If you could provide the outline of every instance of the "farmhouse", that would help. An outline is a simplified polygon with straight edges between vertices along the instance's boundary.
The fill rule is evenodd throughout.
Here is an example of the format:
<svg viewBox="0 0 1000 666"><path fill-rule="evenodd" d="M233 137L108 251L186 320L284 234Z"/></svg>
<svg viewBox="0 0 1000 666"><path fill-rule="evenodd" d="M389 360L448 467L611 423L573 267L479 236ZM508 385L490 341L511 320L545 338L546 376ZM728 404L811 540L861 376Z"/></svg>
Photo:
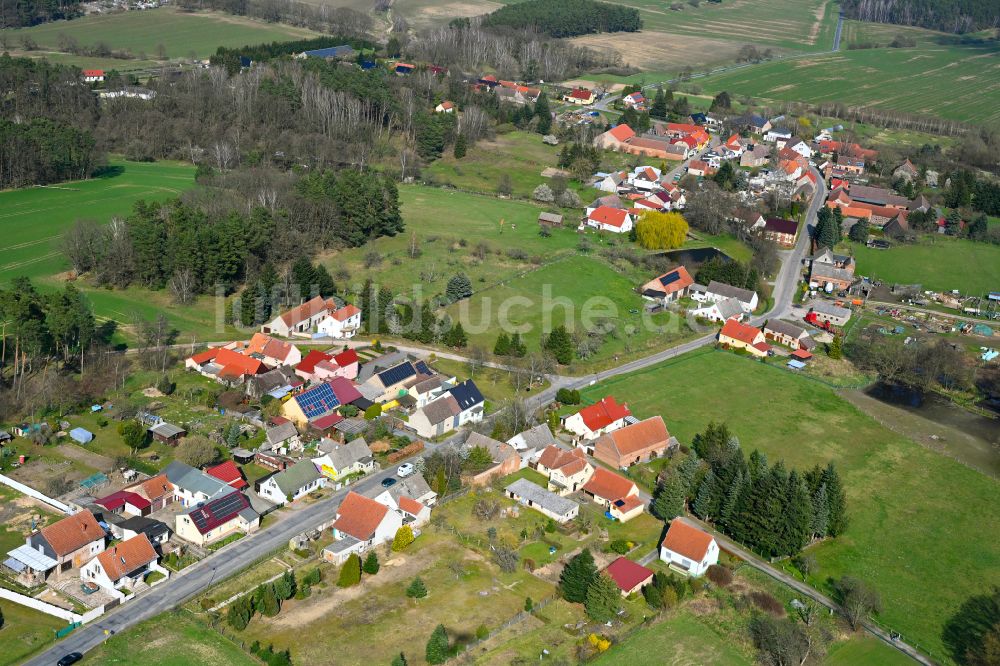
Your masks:
<svg viewBox="0 0 1000 666"><path fill-rule="evenodd" d="M577 517L579 510L579 506L576 502L546 490L526 479L521 478L508 485L504 490L507 496L523 505L536 510L559 523L563 524Z"/></svg>
<svg viewBox="0 0 1000 666"><path fill-rule="evenodd" d="M637 463L647 461L664 454L670 446L670 435L661 416L657 415L642 421L628 425L601 436L594 444L594 458L616 468L625 469Z"/></svg>
<svg viewBox="0 0 1000 666"><path fill-rule="evenodd" d="M724 299L690 311L696 317L703 318L715 322L723 322L731 319L742 320L745 314L739 301L734 298L726 298Z"/></svg>
<svg viewBox="0 0 1000 666"><path fill-rule="evenodd" d="M225 483L236 490L242 490L249 485L245 479L239 467L232 461L232 460L228 460L217 465L205 468L205 473Z"/></svg>
<svg viewBox="0 0 1000 666"><path fill-rule="evenodd" d="M735 319L728 319L719 333L719 343L728 348L747 350L751 355L762 358L768 355L770 348L765 341L765 336L761 330L753 326L739 322Z"/></svg>
<svg viewBox="0 0 1000 666"><path fill-rule="evenodd" d="M851 314L851 310L825 301L815 301L811 304L810 313L819 322L828 322L835 326L843 326L849 321Z"/></svg>
<svg viewBox="0 0 1000 666"><path fill-rule="evenodd" d="M238 532L246 534L254 531L259 527L260 517L251 507L249 499L240 492L233 491L194 507L186 513L178 514L175 518L175 535L199 546L204 546L220 540Z"/></svg>
<svg viewBox="0 0 1000 666"><path fill-rule="evenodd" d="M155 571L169 577L169 572L158 565L158 556L146 534L138 534L101 552L98 556L82 568L80 574L81 580L93 583L110 592L120 599L125 599L125 594L120 590L131 590L149 574Z"/></svg>
<svg viewBox="0 0 1000 666"><path fill-rule="evenodd" d="M565 102L573 104L590 105L594 103L595 97L593 91L586 89L578 88L563 96Z"/></svg>
<svg viewBox="0 0 1000 666"><path fill-rule="evenodd" d="M728 298L735 298L740 304L745 313L749 314L758 307L758 296L756 292L712 280L705 290L704 299L710 302L716 302Z"/></svg>
<svg viewBox="0 0 1000 666"><path fill-rule="evenodd" d="M810 274L810 287L823 289L830 285L832 290L839 291L848 289L853 284L854 280L853 270L845 268L841 268L829 263L821 262L813 262Z"/></svg>
<svg viewBox="0 0 1000 666"><path fill-rule="evenodd" d="M576 448L569 450L553 444L544 449L538 459L536 470L548 477L548 489L560 495L566 495L577 491L588 481L593 473L593 467L587 460L583 450Z"/></svg>
<svg viewBox="0 0 1000 666"><path fill-rule="evenodd" d="M377 469L372 452L364 438L356 438L345 444L342 444L330 439L324 438L317 447L318 457L312 458L312 462L323 476L332 480L338 480L348 475L371 473Z"/></svg>
<svg viewBox="0 0 1000 666"><path fill-rule="evenodd" d="M625 419L632 415L627 405L620 404L611 396L606 396L593 405L585 407L576 413L563 418L563 426L579 438L585 440L592 440L605 433L622 427L625 423Z"/></svg>
<svg viewBox="0 0 1000 666"><path fill-rule="evenodd" d="M669 567L683 574L695 577L703 575L710 566L718 563L719 549L713 537L707 533L686 523L682 518L678 517L672 520L669 528L660 548L660 559L667 563Z"/></svg>
<svg viewBox="0 0 1000 666"><path fill-rule="evenodd" d="M797 221L771 217L766 220L763 230L763 234L765 238L785 247L793 247L797 241L799 225Z"/></svg>
<svg viewBox="0 0 1000 666"><path fill-rule="evenodd" d="M310 493L323 487L326 480L319 472L311 460L306 459L298 462L291 466L268 477L259 483L258 494L262 497L279 505L291 503Z"/></svg>
<svg viewBox="0 0 1000 666"><path fill-rule="evenodd" d="M641 287L641 293L644 298L666 305L686 296L690 286L695 282L684 266L680 266L652 280Z"/></svg>
<svg viewBox="0 0 1000 666"><path fill-rule="evenodd" d="M622 596L627 596L639 592L653 580L654 571L622 556L609 565L604 571L615 583L621 591Z"/></svg>
<svg viewBox="0 0 1000 666"><path fill-rule="evenodd" d="M186 368L197 371L202 375L228 385L240 384L245 381L247 377L264 373L268 368L263 360L242 354L235 350L225 347L212 348L188 358L185 363Z"/></svg>
<svg viewBox="0 0 1000 666"><path fill-rule="evenodd" d="M604 507L609 517L624 523L644 512L644 506L635 483L619 475L609 471L601 467L597 467L589 480L582 488L583 492L592 498L594 502Z"/></svg>
<svg viewBox="0 0 1000 666"><path fill-rule="evenodd" d="M4 566L18 574L20 580L36 584L43 582L50 574L56 581L65 573L83 566L104 550L106 534L90 511L84 510L37 530L27 537L24 545L8 552L8 559L4 561Z"/></svg>
<svg viewBox="0 0 1000 666"><path fill-rule="evenodd" d="M302 355L298 348L290 343L276 339L262 333L255 333L243 348L237 347L233 350L244 355L259 359L270 367L285 366L294 366L302 360Z"/></svg>
<svg viewBox="0 0 1000 666"><path fill-rule="evenodd" d="M764 328L765 339L787 346L794 350L802 349L808 351L815 349L816 343L805 329L796 325L780 320L772 319L767 322Z"/></svg>
<svg viewBox="0 0 1000 666"><path fill-rule="evenodd" d="M325 299L317 296L281 314L261 327L261 332L270 334L271 333L287 337L295 334L307 336L316 329L319 323L332 312L340 308L339 304L333 299Z"/></svg>
<svg viewBox="0 0 1000 666"><path fill-rule="evenodd" d="M613 233L627 233L632 230L634 222L633 216L627 210L601 206L588 215L586 225L601 231L607 231Z"/></svg>
<svg viewBox="0 0 1000 666"><path fill-rule="evenodd" d="M351 491L347 495L338 508L332 528L335 541L323 550L323 560L341 565L353 553L362 554L371 548L387 541L391 541L403 523L402 516L385 504Z"/></svg>
<svg viewBox="0 0 1000 666"><path fill-rule="evenodd" d="M507 442L519 453L522 468L536 465L540 456L547 447L557 443L547 423L542 423L511 437Z"/></svg>
<svg viewBox="0 0 1000 666"><path fill-rule="evenodd" d="M346 339L354 337L361 325L361 310L353 304L348 304L342 307L332 310L316 324L318 334L335 339Z"/></svg>

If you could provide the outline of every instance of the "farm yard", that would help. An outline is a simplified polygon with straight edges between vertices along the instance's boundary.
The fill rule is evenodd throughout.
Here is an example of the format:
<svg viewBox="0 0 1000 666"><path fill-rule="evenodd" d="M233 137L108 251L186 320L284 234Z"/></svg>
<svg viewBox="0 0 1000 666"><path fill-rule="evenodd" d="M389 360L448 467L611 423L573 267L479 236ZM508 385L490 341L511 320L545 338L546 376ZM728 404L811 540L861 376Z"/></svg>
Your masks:
<svg viewBox="0 0 1000 666"><path fill-rule="evenodd" d="M940 235L929 235L914 244L898 244L887 250L872 249L857 243L850 243L850 249L856 260L858 274L868 276L888 283L921 284L925 289L947 291L957 289L967 295L985 296L986 292L1000 290L1000 246Z"/></svg>
<svg viewBox="0 0 1000 666"><path fill-rule="evenodd" d="M168 59L190 58L208 58L219 46L236 47L244 45L313 37L320 35L309 30L276 23L267 23L221 13L184 11L173 7L161 8L104 15L92 15L77 19L40 24L29 28L0 30L0 36L6 38L14 49L13 55L41 56L56 51L63 36L75 39L80 46L92 46L103 43L113 50L125 50L140 60L148 60L163 55ZM76 56L63 55L62 59L82 67L100 65L110 69L129 69L138 64L130 60L82 58L76 61ZM37 50L20 53L16 51L24 38L31 38L37 45Z"/></svg>
<svg viewBox="0 0 1000 666"><path fill-rule="evenodd" d="M1000 87L997 83L1000 67L995 42L978 45L959 45L942 42L918 43L918 47L853 50L766 63L698 79L698 86L709 92L727 91L735 95L747 95L764 102L800 101L809 103L836 102L851 105L862 105L965 122L991 122L1000 118Z"/></svg>
<svg viewBox="0 0 1000 666"><path fill-rule="evenodd" d="M981 581L989 579L998 559L996 542L965 539L964 534L997 532L999 518L971 508L996 504L998 491L996 481L889 431L818 382L727 353L708 350L689 354L646 370L605 381L583 391L585 399L592 402L607 394L626 399L637 417L662 414L673 434L686 444L712 420L725 421L740 439L744 450L761 449L772 461L782 459L790 469L834 462L839 466L851 504L849 529L841 538L809 548L820 568L807 579L814 587L829 590L829 581L849 572L871 583L881 592L884 608L878 619L938 660L946 656L941 637L942 625L968 597L981 592ZM789 410L784 418L760 419L761 409L779 403ZM951 563L962 560L966 575L956 578ZM737 387L720 400L718 387ZM656 390L665 386L684 386L682 391Z"/></svg>

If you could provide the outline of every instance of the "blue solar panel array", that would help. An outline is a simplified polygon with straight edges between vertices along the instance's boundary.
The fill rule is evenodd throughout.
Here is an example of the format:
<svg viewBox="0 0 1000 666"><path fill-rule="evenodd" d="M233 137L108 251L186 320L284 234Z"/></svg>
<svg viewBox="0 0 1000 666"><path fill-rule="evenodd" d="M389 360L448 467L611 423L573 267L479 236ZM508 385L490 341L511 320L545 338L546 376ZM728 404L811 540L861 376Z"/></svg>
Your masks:
<svg viewBox="0 0 1000 666"><path fill-rule="evenodd" d="M233 492L210 502L190 513L190 517L202 533L217 526L245 508L247 505L242 494L238 492Z"/></svg>
<svg viewBox="0 0 1000 666"><path fill-rule="evenodd" d="M307 419L311 419L319 417L341 405L329 384L322 384L299 395L296 400Z"/></svg>
<svg viewBox="0 0 1000 666"><path fill-rule="evenodd" d="M418 372L422 374L430 375L434 374L426 364L424 361L420 360L414 364Z"/></svg>
<svg viewBox="0 0 1000 666"><path fill-rule="evenodd" d="M484 402L484 398L472 380L466 380L466 381L453 387L450 392L455 399L461 409L465 410Z"/></svg>
<svg viewBox="0 0 1000 666"><path fill-rule="evenodd" d="M673 271L663 276L659 280L663 286L667 286L681 278L678 271Z"/></svg>
<svg viewBox="0 0 1000 666"><path fill-rule="evenodd" d="M411 362L407 361L377 374L383 385L387 387L392 386L418 374Z"/></svg>

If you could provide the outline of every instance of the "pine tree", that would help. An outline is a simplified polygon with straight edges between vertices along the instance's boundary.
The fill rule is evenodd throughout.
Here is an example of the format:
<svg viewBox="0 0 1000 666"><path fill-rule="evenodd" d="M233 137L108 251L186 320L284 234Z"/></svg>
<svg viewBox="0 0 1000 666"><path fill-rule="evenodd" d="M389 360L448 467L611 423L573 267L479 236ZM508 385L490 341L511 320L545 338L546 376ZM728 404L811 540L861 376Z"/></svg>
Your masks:
<svg viewBox="0 0 1000 666"><path fill-rule="evenodd" d="M443 625L439 624L434 630L426 645L425 656L427 663L433 665L445 663L450 655L450 649L448 636Z"/></svg>
<svg viewBox="0 0 1000 666"><path fill-rule="evenodd" d="M549 335L546 337L544 348L551 353L557 362L562 365L567 365L573 360L574 352L572 339L564 325L560 325L553 328Z"/></svg>
<svg viewBox="0 0 1000 666"><path fill-rule="evenodd" d="M750 455L748 465L751 482L755 482L768 473L768 461L765 454L756 449Z"/></svg>
<svg viewBox="0 0 1000 666"><path fill-rule="evenodd" d="M598 574L588 588L585 601L585 610L588 617L595 622L606 622L614 617L620 607L621 599L621 593L616 583L606 574Z"/></svg>
<svg viewBox="0 0 1000 666"><path fill-rule="evenodd" d="M835 360L839 360L843 358L842 339L840 335L836 333L828 349L828 357Z"/></svg>
<svg viewBox="0 0 1000 666"><path fill-rule="evenodd" d="M527 353L527 349L526 345L523 341L519 332L515 332L510 339L509 350L509 355L517 357L524 357Z"/></svg>
<svg viewBox="0 0 1000 666"><path fill-rule="evenodd" d="M590 585L597 576L598 572L592 554L588 548L584 548L580 553L572 558L565 566L560 575L559 589L564 599L576 603L582 603L586 601L587 591Z"/></svg>
<svg viewBox="0 0 1000 666"><path fill-rule="evenodd" d="M828 533L829 515L829 508L826 488L825 484L821 484L818 490L813 494L811 499L812 517L810 529L813 536L820 538L826 537Z"/></svg>
<svg viewBox="0 0 1000 666"><path fill-rule="evenodd" d="M356 553L352 553L345 562L341 569L338 581L338 587L349 587L358 584L361 579L361 563L360 558Z"/></svg>
<svg viewBox="0 0 1000 666"><path fill-rule="evenodd" d="M848 523L846 500L846 495L838 473L831 462L824 472L823 481L826 487L828 514L828 536L837 537L845 531Z"/></svg>
<svg viewBox="0 0 1000 666"><path fill-rule="evenodd" d="M470 297L473 293L472 283L468 276L463 273L459 273L451 278L447 284L446 289L446 296L450 302L455 302Z"/></svg>
<svg viewBox="0 0 1000 666"><path fill-rule="evenodd" d="M444 343L448 346L454 348L462 348L466 346L468 342L468 339L461 322L457 322L446 334L444 337Z"/></svg>
<svg viewBox="0 0 1000 666"><path fill-rule="evenodd" d="M229 625L238 631L244 630L248 624L252 614L252 609L248 607L249 598L243 597L230 604L227 613L227 621Z"/></svg>
<svg viewBox="0 0 1000 666"><path fill-rule="evenodd" d="M419 599L427 596L428 592L424 583L420 577L416 577L406 589L406 593L407 597Z"/></svg>
<svg viewBox="0 0 1000 666"><path fill-rule="evenodd" d="M443 467L440 467L437 473L435 481L435 489L439 497L444 497L447 493L448 485L445 471Z"/></svg>
<svg viewBox="0 0 1000 666"><path fill-rule="evenodd" d="M314 273L313 277L315 282L317 294L325 298L332 296L336 293L336 285L332 277L326 267L321 264L317 264L314 269Z"/></svg>
<svg viewBox="0 0 1000 666"><path fill-rule="evenodd" d="M729 486L721 508L718 522L723 526L728 528L734 516L738 513L743 492L746 486L746 478L741 471L738 471L732 482Z"/></svg>
<svg viewBox="0 0 1000 666"><path fill-rule="evenodd" d="M275 593L274 585L268 584L264 586L260 609L261 614L268 617L275 617L280 611L280 603Z"/></svg>
<svg viewBox="0 0 1000 666"><path fill-rule="evenodd" d="M511 341L509 337L505 332L501 332L498 337L493 350L494 355L499 356L506 356L511 353Z"/></svg>
<svg viewBox="0 0 1000 666"><path fill-rule="evenodd" d="M704 477L698 488L698 492L692 507L693 512L703 520L710 522L716 514L716 508L719 503L721 493L718 484L717 478L711 468Z"/></svg>
<svg viewBox="0 0 1000 666"><path fill-rule="evenodd" d="M689 493L696 474L701 465L701 461L697 453L692 450L689 455L677 468L677 472L685 484L685 493Z"/></svg>
<svg viewBox="0 0 1000 666"><path fill-rule="evenodd" d="M453 156L457 159L463 158L467 153L467 140L464 134L460 133L456 137L453 149Z"/></svg>
<svg viewBox="0 0 1000 666"><path fill-rule="evenodd" d="M293 284L297 286L299 297L304 298L310 297L315 285L315 272L313 267L309 260L305 257L299 257L293 264L291 269Z"/></svg>
<svg viewBox="0 0 1000 666"><path fill-rule="evenodd" d="M676 474L661 483L656 488L650 508L652 515L664 521L669 521L678 516L683 514L686 494L683 483Z"/></svg>
<svg viewBox="0 0 1000 666"><path fill-rule="evenodd" d="M662 119L667 117L667 102L665 94L662 88L658 88L650 110L650 116Z"/></svg>
<svg viewBox="0 0 1000 666"><path fill-rule="evenodd" d="M782 527L780 538L782 549L782 554L789 555L797 554L808 543L812 521L812 511L811 500L805 482L794 469L788 476L784 499L784 507L781 515Z"/></svg>
<svg viewBox="0 0 1000 666"><path fill-rule="evenodd" d="M551 129L552 123L550 107L546 93L541 93L539 96L534 108L534 113L538 118L538 122L536 128L537 133L545 135L549 133Z"/></svg>
<svg viewBox="0 0 1000 666"><path fill-rule="evenodd" d="M377 574L380 569L380 564L376 552L373 550L368 553L365 559L362 568L365 574L372 575Z"/></svg>
<svg viewBox="0 0 1000 666"><path fill-rule="evenodd" d="M860 218L849 230L849 239L854 242L862 243L866 242L869 234L869 226L868 222Z"/></svg>

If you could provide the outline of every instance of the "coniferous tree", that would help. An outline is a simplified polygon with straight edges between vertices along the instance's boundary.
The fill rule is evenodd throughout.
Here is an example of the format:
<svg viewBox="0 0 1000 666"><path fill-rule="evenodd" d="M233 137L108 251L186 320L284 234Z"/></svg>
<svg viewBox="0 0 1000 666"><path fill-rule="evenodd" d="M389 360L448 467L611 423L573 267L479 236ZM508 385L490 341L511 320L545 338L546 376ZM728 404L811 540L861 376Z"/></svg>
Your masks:
<svg viewBox="0 0 1000 666"><path fill-rule="evenodd" d="M280 611L280 603L275 592L274 586L267 583L264 587L261 599L260 610L261 614L270 617L276 616Z"/></svg>
<svg viewBox="0 0 1000 666"><path fill-rule="evenodd" d="M597 575L588 588L585 601L585 610L588 617L595 622L606 622L614 617L621 605L621 593L616 583L606 574L601 573Z"/></svg>
<svg viewBox="0 0 1000 666"><path fill-rule="evenodd" d="M827 534L834 537L841 534L847 529L848 519L846 511L846 495L838 473L831 462L823 473L823 482L826 487L829 520Z"/></svg>
<svg viewBox="0 0 1000 666"><path fill-rule="evenodd" d="M380 564L376 552L373 550L368 553L365 559L362 568L365 574L372 575L377 574L380 569Z"/></svg>
<svg viewBox="0 0 1000 666"><path fill-rule="evenodd" d="M588 548L584 548L580 553L572 558L565 566L560 576L559 590L565 600L576 603L586 602L587 592L591 584L597 576L598 572L592 554Z"/></svg>
<svg viewBox="0 0 1000 666"><path fill-rule="evenodd" d="M454 348L462 348L466 346L468 342L468 339L461 322L457 322L445 335L443 339L445 345Z"/></svg>
<svg viewBox="0 0 1000 666"><path fill-rule="evenodd" d="M836 333L829 347L828 352L829 358L836 360L842 359L843 357L842 339L840 335Z"/></svg>
<svg viewBox="0 0 1000 666"><path fill-rule="evenodd" d="M692 450L688 457L677 467L677 473L685 483L685 492L690 493L692 484L696 474L701 465L701 461L696 451Z"/></svg>
<svg viewBox="0 0 1000 666"><path fill-rule="evenodd" d="M526 345L523 341L519 332L515 332L510 338L509 349L509 355L517 357L524 357L527 353L527 349Z"/></svg>
<svg viewBox="0 0 1000 666"><path fill-rule="evenodd" d="M792 470L788 477L784 497L784 506L781 514L782 528L780 535L781 548L779 552L783 554L790 554L797 553L808 543L812 524L812 510L811 501L806 484L796 471Z"/></svg>
<svg viewBox="0 0 1000 666"><path fill-rule="evenodd" d="M537 133L545 135L550 132L552 124L551 113L547 96L543 91L539 96L534 108L534 114L538 117L538 122L536 128Z"/></svg>
<svg viewBox="0 0 1000 666"><path fill-rule="evenodd" d="M456 138L453 148L453 156L457 159L463 158L467 153L467 140L464 134L460 133Z"/></svg>
<svg viewBox="0 0 1000 666"><path fill-rule="evenodd" d="M815 537L822 538L828 535L829 513L829 506L825 484L821 484L817 491L814 492L811 499L812 515L810 530Z"/></svg>
<svg viewBox="0 0 1000 666"><path fill-rule="evenodd" d="M742 471L738 471L728 488L719 515L719 523L728 528L731 524L732 519L738 513L743 493L746 487L746 478Z"/></svg>
<svg viewBox="0 0 1000 666"><path fill-rule="evenodd" d="M342 567L338 581L338 587L349 587L358 584L361 579L361 564L360 557L355 553L352 552Z"/></svg>
<svg viewBox="0 0 1000 666"><path fill-rule="evenodd" d="M683 483L677 475L673 475L657 486L649 511L656 517L665 521L669 521L678 516L683 514L686 493Z"/></svg>
<svg viewBox="0 0 1000 666"><path fill-rule="evenodd" d="M406 595L411 598L417 598L417 599L426 597L428 593L426 586L420 577L416 577L407 588Z"/></svg>
<svg viewBox="0 0 1000 666"><path fill-rule="evenodd" d="M443 625L439 624L433 631L426 645L425 656L427 663L433 665L445 663L450 655L450 649L449 640L445 629Z"/></svg>
<svg viewBox="0 0 1000 666"><path fill-rule="evenodd" d="M473 293L472 283L468 276L463 273L459 273L451 278L447 284L446 289L446 296L450 302L455 302L470 297Z"/></svg>
<svg viewBox="0 0 1000 666"><path fill-rule="evenodd" d="M650 115L655 118L663 119L667 117L667 103L666 96L662 88L658 88L650 110Z"/></svg>
<svg viewBox="0 0 1000 666"><path fill-rule="evenodd" d="M692 507L693 512L702 519L706 521L710 521L717 516L722 494L717 478L711 468L706 474L698 488L697 494Z"/></svg>
<svg viewBox="0 0 1000 666"><path fill-rule="evenodd" d="M557 362L562 365L567 365L573 360L574 352L572 339L564 325L560 325L553 328L545 341L544 348L551 353Z"/></svg>
<svg viewBox="0 0 1000 666"><path fill-rule="evenodd" d="M748 466L751 482L755 482L768 473L769 468L767 458L765 454L756 449L750 454Z"/></svg>
<svg viewBox="0 0 1000 666"><path fill-rule="evenodd" d="M406 659L404 653L398 653L393 659L390 666L409 666Z"/></svg>
<svg viewBox="0 0 1000 666"><path fill-rule="evenodd" d="M494 355L499 356L507 356L511 350L511 341L509 337L505 332L501 332L498 337L493 350Z"/></svg>

